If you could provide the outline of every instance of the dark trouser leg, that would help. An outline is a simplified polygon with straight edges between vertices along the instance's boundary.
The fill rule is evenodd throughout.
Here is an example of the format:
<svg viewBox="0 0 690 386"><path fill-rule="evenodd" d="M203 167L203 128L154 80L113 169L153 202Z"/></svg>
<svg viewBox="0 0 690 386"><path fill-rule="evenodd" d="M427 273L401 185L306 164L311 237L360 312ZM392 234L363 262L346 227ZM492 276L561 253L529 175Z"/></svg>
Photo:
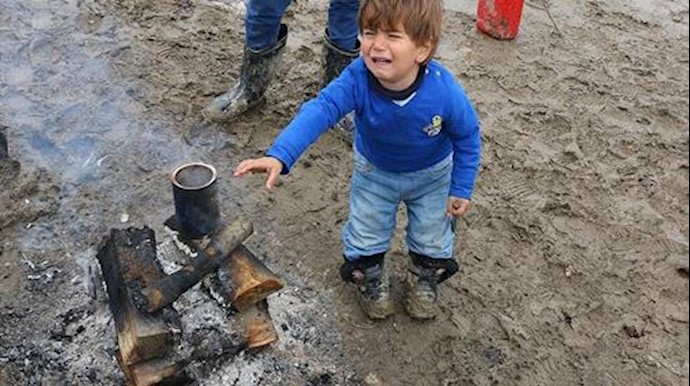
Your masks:
<svg viewBox="0 0 690 386"><path fill-rule="evenodd" d="M274 46L279 39L281 22L284 12L291 2L291 0L253 0L248 3L245 21L246 46L253 51L261 51Z"/></svg>
<svg viewBox="0 0 690 386"><path fill-rule="evenodd" d="M331 42L338 48L345 51L354 51L357 45L358 28L357 21L358 9L360 4L360 0L331 0L328 12L328 25L327 29L330 33Z"/></svg>

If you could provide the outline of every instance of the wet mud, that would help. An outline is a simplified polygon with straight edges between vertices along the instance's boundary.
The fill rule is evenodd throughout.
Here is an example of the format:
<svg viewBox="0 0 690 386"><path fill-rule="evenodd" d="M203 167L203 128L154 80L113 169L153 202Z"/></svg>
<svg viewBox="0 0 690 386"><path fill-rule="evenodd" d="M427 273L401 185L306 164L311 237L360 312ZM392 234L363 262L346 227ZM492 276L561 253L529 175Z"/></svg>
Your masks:
<svg viewBox="0 0 690 386"><path fill-rule="evenodd" d="M115 360L115 330L95 258L98 244L111 228L148 227L154 229L163 266L172 272L181 262L168 259L175 244L163 224L175 211L169 173L184 162L203 161L217 168L219 208L224 221L240 216L251 219L255 232L244 244L286 282L286 288L268 298L279 341L260 353L238 347L232 316L221 310L203 285L196 286L173 304L183 320L180 352L195 360L189 369L201 385L649 385L688 385L688 4L675 1L527 1L517 40L501 42L477 32L472 2L448 1L438 58L454 71L480 112L484 145L481 170L471 210L459 223L456 253L462 272L441 285L439 315L433 322L413 322L402 310L402 281L408 260L404 245L404 212L388 258L398 312L385 322L371 323L358 309L352 290L339 280L340 230L346 218L352 150L334 135L326 134L308 151L273 193L263 189L263 176L230 177L238 160L262 154L303 101L316 94L321 80L321 39L327 8L326 1L300 0L290 7L284 21L291 27L284 57L263 107L223 126L203 121L200 111L216 95L225 91L238 76L243 46L243 3L229 0L158 1L69 0L62 2L0 1L0 130L7 138L7 157L0 157L0 385L121 385L125 380Z"/></svg>

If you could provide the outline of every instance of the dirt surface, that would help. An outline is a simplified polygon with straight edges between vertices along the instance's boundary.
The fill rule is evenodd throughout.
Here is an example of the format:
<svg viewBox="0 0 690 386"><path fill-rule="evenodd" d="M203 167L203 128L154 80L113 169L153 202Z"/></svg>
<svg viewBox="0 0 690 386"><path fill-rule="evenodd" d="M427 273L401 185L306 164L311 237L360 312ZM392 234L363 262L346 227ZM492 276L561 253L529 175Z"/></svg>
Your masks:
<svg viewBox="0 0 690 386"><path fill-rule="evenodd" d="M339 281L340 231L346 216L352 150L330 133L319 139L274 193L263 190L263 176L233 179L230 172L240 159L262 154L304 100L316 94L320 80L321 32L324 28L326 1L299 0L284 17L291 29L286 52L265 106L226 126L204 123L199 112L210 99L230 86L238 74L243 42L243 3L232 1L67 0L59 2L0 0L0 127L6 126L10 159L0 160L0 385L117 385L125 383L114 359L115 331L95 261L96 248L109 229L148 226L155 230L162 261L172 244L162 222L174 212L168 173L183 162L201 160L217 167L223 217L243 216L253 221L255 232L245 243L288 284L268 301L281 340L260 353L239 352L224 344L233 324L199 285L174 304L184 320L181 353L206 345L219 355L191 363L190 370L201 385L688 385L688 4L680 1L527 1L518 40L497 41L475 31L473 4L448 0L439 58L456 73L476 106L482 121L484 149L473 209L460 223L457 253L463 271L441 287L441 312L434 322L412 322L401 309L387 321L372 324L358 309L351 289ZM398 305L406 260L401 224L388 258Z"/></svg>

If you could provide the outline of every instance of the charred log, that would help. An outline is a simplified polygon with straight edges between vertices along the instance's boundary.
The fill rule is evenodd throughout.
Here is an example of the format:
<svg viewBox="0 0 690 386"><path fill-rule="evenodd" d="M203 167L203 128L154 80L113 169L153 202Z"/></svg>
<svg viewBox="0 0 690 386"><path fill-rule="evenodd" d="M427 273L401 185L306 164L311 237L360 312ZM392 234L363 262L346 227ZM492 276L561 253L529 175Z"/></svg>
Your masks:
<svg viewBox="0 0 690 386"><path fill-rule="evenodd" d="M228 226L224 227L215 235L211 239L207 246L203 247L197 242L192 243L197 256L193 261L174 273L164 277L152 283L142 290L143 300L143 306L148 312L153 313L169 305L185 292L197 283L206 275L218 269L228 258L234 250L254 231L251 223L241 218Z"/></svg>
<svg viewBox="0 0 690 386"><path fill-rule="evenodd" d="M184 361L179 360L173 356L169 356L153 359L132 365L124 365L121 357L118 352L116 356L120 367L124 370L127 386L183 386L192 384L195 380L187 373Z"/></svg>
<svg viewBox="0 0 690 386"><path fill-rule="evenodd" d="M253 306L284 287L284 282L278 277L244 245L240 245L232 252L230 256L218 270L218 278L216 291L221 295L225 303L231 305L236 309L240 311L248 310Z"/></svg>
<svg viewBox="0 0 690 386"><path fill-rule="evenodd" d="M165 355L172 348L172 335L161 313L150 314L134 306L133 297L138 290L160 279L165 275L156 259L156 248L155 233L149 228L139 229L131 228L124 230L113 229L108 237L102 242L97 255L106 285L109 298L109 306L114 318L120 355L125 368L130 365Z"/></svg>
<svg viewBox="0 0 690 386"><path fill-rule="evenodd" d="M241 315L245 325L245 332L248 349L258 350L267 346L278 340L278 336L273 323L269 311L267 299L264 299L244 311Z"/></svg>

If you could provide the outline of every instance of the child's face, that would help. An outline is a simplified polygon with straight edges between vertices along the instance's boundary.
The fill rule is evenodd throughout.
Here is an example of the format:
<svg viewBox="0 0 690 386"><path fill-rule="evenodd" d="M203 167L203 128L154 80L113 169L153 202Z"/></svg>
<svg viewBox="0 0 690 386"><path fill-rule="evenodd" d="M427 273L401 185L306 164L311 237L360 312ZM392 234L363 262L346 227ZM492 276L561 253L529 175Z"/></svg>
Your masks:
<svg viewBox="0 0 690 386"><path fill-rule="evenodd" d="M385 88L396 91L403 90L410 86L416 78L420 66L427 58L429 54L428 46L419 46L406 33L401 24L389 31L385 31L378 29L364 28L360 36L362 56L367 67Z"/></svg>

